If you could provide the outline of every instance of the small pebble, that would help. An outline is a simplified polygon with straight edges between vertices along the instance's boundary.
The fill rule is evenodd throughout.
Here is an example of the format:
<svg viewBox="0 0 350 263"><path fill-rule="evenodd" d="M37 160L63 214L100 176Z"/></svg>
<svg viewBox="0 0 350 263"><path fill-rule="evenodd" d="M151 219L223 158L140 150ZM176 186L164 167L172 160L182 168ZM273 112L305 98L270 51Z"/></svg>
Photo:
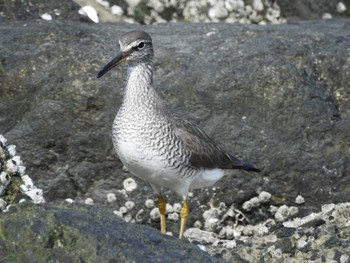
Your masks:
<svg viewBox="0 0 350 263"><path fill-rule="evenodd" d="M44 20L51 21L52 20L52 16L48 13L46 13L42 15L41 14L41 18Z"/></svg>
<svg viewBox="0 0 350 263"><path fill-rule="evenodd" d="M329 13L324 13L322 16L322 18L323 20L332 19L332 15Z"/></svg>
<svg viewBox="0 0 350 263"><path fill-rule="evenodd" d="M114 15L118 16L122 16L124 13L123 9L119 6L117 5L113 5L111 8L111 13Z"/></svg>
<svg viewBox="0 0 350 263"><path fill-rule="evenodd" d="M295 200L295 203L300 205L305 203L305 200L303 196L299 195L298 195Z"/></svg>
<svg viewBox="0 0 350 263"><path fill-rule="evenodd" d="M69 198L68 198L64 200L68 203L72 203L71 204L75 202L73 199Z"/></svg>
<svg viewBox="0 0 350 263"><path fill-rule="evenodd" d="M93 7L89 5L86 5L79 9L79 14L84 15L88 17L89 17L89 19L95 23L98 23L99 21L98 15L96 9Z"/></svg>
<svg viewBox="0 0 350 263"><path fill-rule="evenodd" d="M341 14L346 11L346 7L344 3L342 2L338 2L337 6L336 7L337 12Z"/></svg>
<svg viewBox="0 0 350 263"><path fill-rule="evenodd" d="M91 198L86 198L84 202L85 204L89 205L93 205L94 203L93 199Z"/></svg>

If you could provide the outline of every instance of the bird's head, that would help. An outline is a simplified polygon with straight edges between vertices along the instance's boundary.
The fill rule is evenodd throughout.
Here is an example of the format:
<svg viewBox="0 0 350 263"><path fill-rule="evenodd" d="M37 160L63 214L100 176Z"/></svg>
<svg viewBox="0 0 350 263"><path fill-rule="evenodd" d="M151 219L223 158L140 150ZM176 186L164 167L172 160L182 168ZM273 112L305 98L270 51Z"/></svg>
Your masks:
<svg viewBox="0 0 350 263"><path fill-rule="evenodd" d="M120 52L108 63L99 71L97 77L99 78L101 77L110 70L121 63L126 61L130 63L130 64L134 63L147 62L152 61L153 57L153 51L152 40L150 36L146 32L138 30L134 30L124 34L119 41L120 47Z"/></svg>

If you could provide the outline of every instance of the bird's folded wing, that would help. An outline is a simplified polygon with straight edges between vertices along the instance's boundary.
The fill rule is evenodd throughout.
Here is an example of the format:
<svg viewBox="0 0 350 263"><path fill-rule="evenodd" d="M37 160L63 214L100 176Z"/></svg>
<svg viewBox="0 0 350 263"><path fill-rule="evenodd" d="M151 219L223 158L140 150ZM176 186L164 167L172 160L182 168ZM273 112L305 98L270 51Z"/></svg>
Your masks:
<svg viewBox="0 0 350 263"><path fill-rule="evenodd" d="M245 162L244 162L225 152L218 147L215 143L205 132L195 125L190 122L179 117L174 116L172 119L172 123L174 127L175 135L183 142L185 147L190 153L190 161L189 165L200 168L210 168L233 169L245 169Z"/></svg>

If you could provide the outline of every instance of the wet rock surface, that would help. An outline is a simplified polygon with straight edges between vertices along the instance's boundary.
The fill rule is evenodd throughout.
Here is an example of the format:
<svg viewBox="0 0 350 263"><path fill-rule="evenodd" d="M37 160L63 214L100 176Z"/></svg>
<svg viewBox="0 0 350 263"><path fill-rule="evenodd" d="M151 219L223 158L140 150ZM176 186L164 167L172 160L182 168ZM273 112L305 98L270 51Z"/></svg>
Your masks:
<svg viewBox="0 0 350 263"><path fill-rule="evenodd" d="M63 203L54 203L39 205L25 203L11 208L9 212L1 214L0 221L0 254L2 262L22 262L24 258L26 262L209 262L224 262L219 259L212 257L187 241L163 235L156 229L135 224L128 224L114 216L112 212L105 208Z"/></svg>
<svg viewBox="0 0 350 263"><path fill-rule="evenodd" d="M250 233L254 234L251 242L260 236L249 225L255 226L272 219L289 220L288 213L298 210L293 216L304 216L320 210L323 204L348 202L350 122L349 100L350 66L347 55L350 48L350 20L314 21L263 27L248 25L206 24L170 24L144 27L124 24L94 25L80 22L29 20L0 23L0 95L0 134L4 134L10 144L14 144L35 184L43 190L48 209L53 209L50 202L68 198L82 201L91 198L97 210L100 205L108 206L114 217L121 216L124 220L158 227L157 219L151 217L152 205L145 205L146 199L154 198L151 187L136 178L137 187L129 192L122 183L132 176L123 169L113 150L110 135L112 122L120 103L125 75L125 67L120 67L101 80L96 80L96 73L118 50L117 40L122 33L139 27L152 35L155 48L155 83L157 91L175 110L195 121L226 149L239 157L251 162L264 171L260 175L240 174L225 178L212 188L194 192L190 199L189 228L196 224L205 230L204 212L219 210L208 218L208 229L227 240L232 233L232 224L239 222L241 212L244 216L242 233L249 238ZM291 238L299 233L299 226L295 231L289 228L277 231L271 242L280 242L269 253L278 256L284 253L295 256L296 246ZM166 191L171 207L168 214L175 219L168 222L169 230L177 236L179 225L174 214L179 198ZM245 258L231 242L225 251L207 249L212 255L230 260L226 253ZM327 241L327 246L338 258L344 254L341 236ZM299 253L315 261L320 254L313 251L311 247L299 240ZM257 203L253 199L264 191L271 194L269 201L255 209L243 209ZM322 231L323 220L316 220L314 224ZM304 202L296 203L297 195L303 196ZM242 240L237 242L245 250L247 245ZM267 228L277 225L265 223ZM238 222L232 219L237 214Z"/></svg>

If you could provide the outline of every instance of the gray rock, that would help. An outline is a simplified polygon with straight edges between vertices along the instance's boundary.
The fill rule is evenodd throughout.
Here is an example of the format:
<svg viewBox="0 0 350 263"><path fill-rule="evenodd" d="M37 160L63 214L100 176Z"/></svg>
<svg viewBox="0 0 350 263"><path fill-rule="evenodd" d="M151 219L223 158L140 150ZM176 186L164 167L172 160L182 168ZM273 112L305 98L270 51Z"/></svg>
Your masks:
<svg viewBox="0 0 350 263"><path fill-rule="evenodd" d="M203 210L198 206L208 204L210 200L224 202L228 207L233 203L239 206L262 190L272 193L271 203L294 205L295 197L300 194L305 198L305 204L299 208L301 215L318 210L322 203L347 201L350 191L349 187L350 105L348 87L350 83L348 53L350 47L349 32L350 20L314 21L266 27L222 24L173 24L145 27L122 24L95 25L65 21L41 21L7 22L0 24L0 74L1 78L0 131L11 144L16 144L27 170L48 201L66 198L83 199L90 196L98 204L107 202L106 196L110 191L117 195L116 208L130 199L136 202L135 212L143 208L145 199L153 196L151 187L137 179L138 189L125 196L119 193L123 180L131 175L124 171L113 150L110 137L111 125L121 100L125 70L122 66L101 80L96 80L96 73L118 50L117 39L123 32L141 27L153 36L155 48L155 84L160 95L174 108L195 121L226 149L236 155L251 162L264 171L259 175L240 174L222 179L215 190L196 191L190 201L190 214L188 226L201 219ZM169 229L176 234L179 226L178 222L169 222ZM148 210L144 215L143 222L158 227L158 222L150 223ZM181 201L167 191L171 203ZM247 214L253 223L257 217Z"/></svg>
<svg viewBox="0 0 350 263"><path fill-rule="evenodd" d="M341 1L337 0L318 0L298 1L278 0L278 3L281 9L282 16L288 18L288 20L292 20L298 19L296 20L315 19L321 19L324 13L330 13L333 17L337 18L342 17L349 17L350 13L348 9L342 13L337 12L337 4ZM348 7L350 6L350 1L347 0L342 2Z"/></svg>
<svg viewBox="0 0 350 263"><path fill-rule="evenodd" d="M348 240L350 236L350 230L348 221L350 209L350 203L341 203L339 204L329 204L322 207L322 211L318 213L313 213L303 218L298 218L292 221L286 222L282 225L276 225L270 228L269 233L261 234L255 234L251 237L243 236L237 236L232 240L221 240L217 239L212 235L210 241L211 245L208 245L208 239L204 239L207 233L203 231L197 237L201 236L203 240L196 239L197 243L206 243L209 253L215 255L220 255L229 262L306 262L310 261L319 262L331 262L334 260L337 262L349 262L350 247L348 245ZM305 225L309 222L322 219L324 223L320 225Z"/></svg>
<svg viewBox="0 0 350 263"><path fill-rule="evenodd" d="M14 206L10 211L1 215L0 220L0 257L3 262L22 262L24 258L26 262L209 262L221 262L220 260L212 257L187 241L173 237L165 236L155 229L135 224L128 224L120 220L109 210L97 207L63 203L36 205L27 203Z"/></svg>
<svg viewBox="0 0 350 263"><path fill-rule="evenodd" d="M78 13L80 6L73 1L69 0L63 0L59 1L51 0L37 0L34 2L17 0L11 1L4 0L0 0L0 5L1 9L0 16L0 20L17 20L24 21L28 20L39 19L44 13L50 14L53 20L72 20L79 21L82 17Z"/></svg>

